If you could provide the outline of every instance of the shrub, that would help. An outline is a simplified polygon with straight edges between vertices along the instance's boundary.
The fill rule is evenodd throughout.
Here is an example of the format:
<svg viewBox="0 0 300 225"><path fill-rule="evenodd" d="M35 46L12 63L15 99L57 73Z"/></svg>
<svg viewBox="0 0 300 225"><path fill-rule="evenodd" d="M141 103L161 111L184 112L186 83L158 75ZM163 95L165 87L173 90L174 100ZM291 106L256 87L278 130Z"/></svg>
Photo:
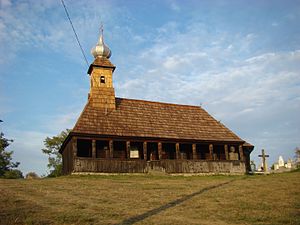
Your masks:
<svg viewBox="0 0 300 225"><path fill-rule="evenodd" d="M40 178L39 175L38 175L34 172L30 172L26 174L25 178L28 179L39 179Z"/></svg>
<svg viewBox="0 0 300 225"><path fill-rule="evenodd" d="M17 179L24 178L23 175L21 171L16 169L12 169L14 170L8 170L4 172L3 178L10 179Z"/></svg>

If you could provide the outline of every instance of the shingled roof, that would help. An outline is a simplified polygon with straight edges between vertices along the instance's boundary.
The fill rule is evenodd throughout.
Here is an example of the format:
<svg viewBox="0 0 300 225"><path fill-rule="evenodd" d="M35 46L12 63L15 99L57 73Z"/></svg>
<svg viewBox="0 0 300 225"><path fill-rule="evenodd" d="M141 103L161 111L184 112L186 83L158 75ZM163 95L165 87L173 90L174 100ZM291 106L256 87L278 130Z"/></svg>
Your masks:
<svg viewBox="0 0 300 225"><path fill-rule="evenodd" d="M99 58L96 58L90 66L88 70L88 74L91 74L92 68L95 67L108 68L112 68L114 72L115 69L115 65L112 64L109 59L105 58L103 58L97 57Z"/></svg>
<svg viewBox="0 0 300 225"><path fill-rule="evenodd" d="M90 102L87 103L72 132L81 134L131 137L169 139L180 139L187 140L208 141L245 142L236 135L221 123L216 120L200 107L147 101L141 100L136 100L121 98L116 98L116 110L109 111L92 107Z"/></svg>

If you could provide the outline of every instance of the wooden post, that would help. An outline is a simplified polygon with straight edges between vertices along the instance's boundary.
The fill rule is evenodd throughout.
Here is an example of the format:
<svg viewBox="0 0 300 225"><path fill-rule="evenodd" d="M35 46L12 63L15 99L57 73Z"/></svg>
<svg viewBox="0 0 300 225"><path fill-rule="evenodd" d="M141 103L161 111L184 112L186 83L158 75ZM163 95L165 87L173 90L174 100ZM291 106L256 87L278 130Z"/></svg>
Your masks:
<svg viewBox="0 0 300 225"><path fill-rule="evenodd" d="M160 142L158 142L158 155L160 161L162 158L162 143Z"/></svg>
<svg viewBox="0 0 300 225"><path fill-rule="evenodd" d="M240 159L241 161L245 161L244 160L243 148L242 145L239 145L239 149Z"/></svg>
<svg viewBox="0 0 300 225"><path fill-rule="evenodd" d="M109 158L113 158L113 140L109 140L109 149L110 155L109 153Z"/></svg>
<svg viewBox="0 0 300 225"><path fill-rule="evenodd" d="M214 160L213 153L213 144L210 144L209 147L210 160Z"/></svg>
<svg viewBox="0 0 300 225"><path fill-rule="evenodd" d="M76 158L77 156L77 138L75 137L73 137L72 147L73 149L73 157Z"/></svg>
<svg viewBox="0 0 300 225"><path fill-rule="evenodd" d="M126 141L126 158L129 159L130 157L130 141Z"/></svg>
<svg viewBox="0 0 300 225"><path fill-rule="evenodd" d="M196 145L197 144L192 144L193 160L196 160L197 158Z"/></svg>
<svg viewBox="0 0 300 225"><path fill-rule="evenodd" d="M179 143L176 143L175 147L176 151L176 159L180 159L180 147Z"/></svg>
<svg viewBox="0 0 300 225"><path fill-rule="evenodd" d="M93 159L96 158L96 140L92 140L92 157Z"/></svg>
<svg viewBox="0 0 300 225"><path fill-rule="evenodd" d="M225 157L227 161L229 159L228 150L228 146L226 143L224 146Z"/></svg>
<svg viewBox="0 0 300 225"><path fill-rule="evenodd" d="M143 148L144 160L147 160L147 142L143 142Z"/></svg>

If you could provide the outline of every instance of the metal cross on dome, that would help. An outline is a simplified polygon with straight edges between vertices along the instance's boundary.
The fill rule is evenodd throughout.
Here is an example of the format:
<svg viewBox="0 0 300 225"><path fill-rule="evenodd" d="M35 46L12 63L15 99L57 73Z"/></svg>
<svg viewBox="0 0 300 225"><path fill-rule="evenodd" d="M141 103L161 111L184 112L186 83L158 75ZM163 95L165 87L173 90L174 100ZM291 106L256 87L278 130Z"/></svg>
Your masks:
<svg viewBox="0 0 300 225"><path fill-rule="evenodd" d="M104 26L102 22L101 21L100 28L100 30L102 37L103 35Z"/></svg>

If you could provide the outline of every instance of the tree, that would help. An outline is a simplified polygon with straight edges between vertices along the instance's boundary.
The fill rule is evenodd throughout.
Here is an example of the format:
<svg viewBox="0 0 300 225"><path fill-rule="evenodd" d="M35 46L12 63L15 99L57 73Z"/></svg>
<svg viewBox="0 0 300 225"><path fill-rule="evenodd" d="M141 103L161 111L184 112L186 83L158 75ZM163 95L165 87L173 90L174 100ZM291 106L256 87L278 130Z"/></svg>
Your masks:
<svg viewBox="0 0 300 225"><path fill-rule="evenodd" d="M51 137L53 138L48 137L44 140L44 144L45 148L42 149L42 152L47 155L48 155L48 165L47 165L50 171L49 175L47 176L52 177L56 177L61 175L62 173L62 159L61 155L59 151L64 141L70 132L71 131L70 129L66 129L66 130L61 132L59 135L55 136Z"/></svg>
<svg viewBox="0 0 300 225"><path fill-rule="evenodd" d="M5 171L5 172L3 176L3 177L7 179L19 179L24 178L22 172L20 170L16 169L10 169L12 170Z"/></svg>
<svg viewBox="0 0 300 225"><path fill-rule="evenodd" d="M13 169L18 167L20 163L18 162L12 162L12 157L13 151L8 151L4 150L11 144L9 143L14 141L12 140L10 140L4 137L4 133L1 132L0 135L0 177L4 177L5 173L7 173ZM7 175L11 176L8 174L7 174ZM12 173L14 173L13 171Z"/></svg>

